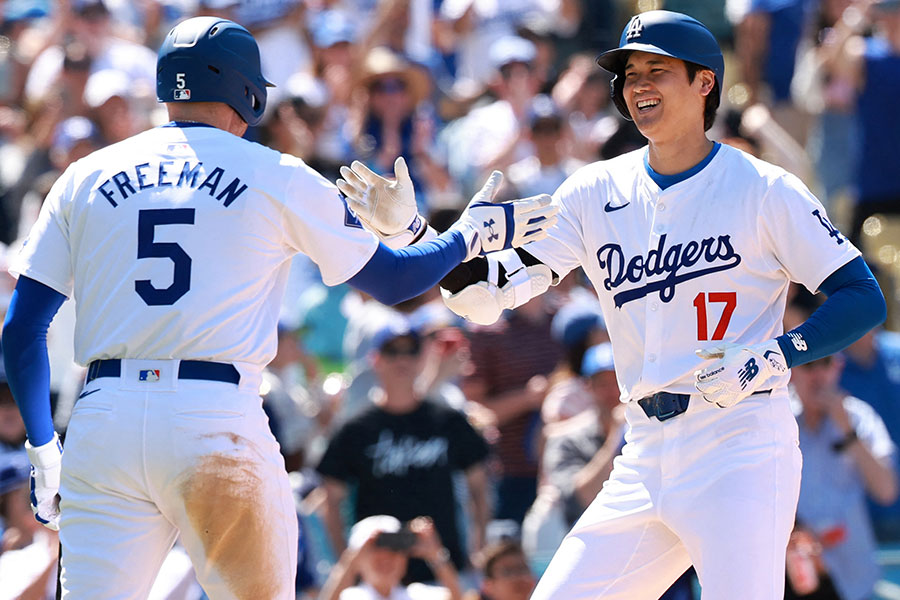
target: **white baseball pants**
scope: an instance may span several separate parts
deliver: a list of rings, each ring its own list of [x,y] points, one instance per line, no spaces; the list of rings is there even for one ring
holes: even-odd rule
[[[585,600],[590,599],[655,600],[693,563],[700,579],[703,600],[781,600],[783,596],[786,545],[794,522],[800,482],[801,464],[797,428],[784,388],[769,395],[751,396],[731,408],[721,409],[693,394],[687,412],[664,422],[647,417],[636,401],[627,404],[626,415],[629,428],[621,457],[617,457],[609,480],[563,541],[532,595],[532,600]]]
[[[293,599],[298,539],[297,517],[284,464],[256,392],[228,383],[177,379],[177,361],[123,360],[120,378],[103,377],[88,383],[76,405],[69,425],[62,464],[60,538],[62,545],[62,597],[70,599],[145,599],[165,557],[179,533],[200,582],[210,599]],[[159,370],[159,381],[139,381],[138,372],[149,369]]]

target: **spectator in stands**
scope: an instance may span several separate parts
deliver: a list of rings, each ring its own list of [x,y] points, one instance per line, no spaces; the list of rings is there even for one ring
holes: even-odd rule
[[[571,418],[593,407],[594,401],[582,375],[586,376],[582,371],[586,351],[591,347],[609,340],[599,305],[595,298],[587,299],[574,299],[563,305],[554,316],[551,323],[551,332],[555,340],[564,349],[564,356],[550,378],[550,386],[541,407],[541,416],[545,426]]]
[[[806,134],[803,113],[795,108],[791,100],[790,88],[795,69],[797,51],[809,17],[809,3],[805,0],[727,0],[727,11],[729,19],[734,23],[735,50],[741,69],[743,80],[749,91],[749,104],[763,103],[770,109],[775,119],[799,143],[804,143]]]
[[[501,38],[492,44],[487,55],[480,58],[481,63],[487,62],[495,69],[492,90],[497,99],[488,105],[477,107],[462,118],[450,147],[459,152],[458,156],[465,164],[454,164],[451,173],[472,187],[493,168],[505,169],[509,165],[534,153],[527,137],[527,121],[528,109],[541,84],[534,71],[533,62],[536,56],[536,48],[532,42],[516,36],[508,36]]]
[[[481,590],[466,595],[466,600],[528,600],[536,584],[536,578],[529,567],[526,555],[518,542],[508,539],[495,542],[485,548],[480,557],[482,576]]]
[[[624,440],[624,414],[619,397],[619,389],[615,374],[611,344],[606,342],[589,348],[585,354],[580,371],[588,381],[593,408],[547,429],[542,465],[547,481],[561,492],[565,510],[565,517],[570,527],[599,493],[611,470],[613,458],[618,455]]]
[[[378,600],[391,599],[416,600],[460,600],[461,592],[458,574],[449,556],[448,550],[442,546],[440,537],[432,521],[426,517],[415,518],[405,528],[397,518],[386,515],[374,515],[357,522],[350,531],[348,546],[331,572],[319,596],[321,600]],[[432,570],[439,585],[425,585],[415,582],[406,586],[401,585],[411,556],[425,560]]]
[[[467,542],[475,551],[482,546],[488,514],[485,462],[488,451],[486,443],[468,423],[462,413],[439,403],[424,399],[416,392],[415,381],[421,371],[421,338],[404,320],[396,319],[378,331],[373,339],[373,369],[382,388],[373,405],[345,422],[332,437],[317,470],[323,475],[326,498],[323,517],[336,553],[344,551],[343,522],[340,510],[350,486],[355,486],[352,513],[356,521],[372,515],[387,514],[406,522],[418,516],[428,516],[432,519],[458,570],[468,568]],[[459,511],[455,501],[453,480],[456,473],[464,473],[472,509],[467,531],[458,527]],[[429,581],[435,577],[421,561],[412,560],[408,572],[411,581]]]
[[[541,430],[540,409],[547,390],[547,377],[562,357],[562,350],[550,334],[551,316],[543,295],[530,301],[494,324],[486,327],[472,327],[470,333],[471,371],[462,379],[461,388],[468,399],[483,406],[490,414],[499,434],[495,449],[498,459],[499,472],[494,475],[496,479],[496,493],[495,518],[510,519],[520,523],[535,499],[537,490],[537,468]]]
[[[848,194],[853,182],[857,159],[857,121],[854,83],[847,79],[847,74],[835,68],[834,55],[841,40],[852,33],[842,18],[843,13],[856,0],[822,0],[819,4],[806,48],[800,53],[792,85],[792,94],[795,103],[811,117],[806,149],[815,168],[818,186],[817,194],[830,214],[835,214],[834,204],[837,197]]]
[[[533,154],[511,165],[507,173],[509,182],[513,190],[510,194],[516,197],[526,197],[541,194],[552,194],[572,173],[586,163],[572,157],[570,152],[571,144],[570,135],[562,113],[551,98],[545,95],[539,95],[532,99],[527,118],[528,137],[534,149]]]
[[[895,109],[892,101],[900,92],[900,0],[860,0],[846,8],[841,18],[841,31],[845,34],[834,42],[836,50],[830,66],[834,73],[848,83],[855,92],[859,131],[857,165],[854,179],[856,199],[849,236],[859,246],[862,227],[868,217],[876,213],[900,215],[900,180],[892,175],[895,165],[895,143],[900,135],[900,120],[895,118]],[[870,26],[874,28],[872,37],[861,37],[861,33]]]
[[[122,30],[113,23],[105,0],[72,0],[71,3],[60,3],[56,8],[57,16],[71,35],[71,43],[76,43],[85,50],[91,73],[109,69],[119,71],[126,75],[132,94],[153,98],[156,81],[156,53],[147,47],[124,38],[121,34]],[[25,90],[27,100],[36,101],[45,98],[55,85],[63,68],[67,52],[63,45],[57,44],[49,47],[37,56],[28,74]]]
[[[610,74],[596,67],[594,52],[573,55],[567,68],[561,75],[552,90],[552,97],[566,116],[573,138],[573,155],[580,160],[591,162],[598,159],[600,146],[611,136],[622,119],[617,110],[612,105],[609,92]]]
[[[872,597],[880,573],[875,559],[876,541],[866,507],[867,496],[881,504],[891,504],[898,497],[898,480],[894,464],[896,449],[888,434],[883,421],[870,406],[840,390],[838,384],[842,362],[841,358],[827,357],[792,369],[791,382],[796,396],[794,411],[798,422],[800,447],[804,457],[797,519],[815,538],[821,546],[824,565],[841,599],[860,600]]]
[[[431,84],[427,70],[406,60],[403,56],[388,48],[381,46],[370,49],[363,62],[361,79],[356,86],[364,109],[351,140],[355,155],[377,173],[393,173],[394,162],[401,155],[406,158],[412,180],[417,191],[420,212],[427,213],[427,194],[431,187],[429,180],[436,165],[430,159],[436,125],[425,110],[417,110],[431,94]]]

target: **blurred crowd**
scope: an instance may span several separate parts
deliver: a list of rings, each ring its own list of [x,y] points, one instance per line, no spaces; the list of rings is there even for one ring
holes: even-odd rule
[[[686,12],[704,22],[717,35],[727,60],[723,102],[710,136],[782,166],[800,177],[820,197],[835,224],[865,252],[888,298],[889,322],[838,355],[795,369],[792,378],[804,468],[797,523],[788,554],[788,597],[869,599],[880,576],[874,553],[879,543],[900,542],[897,442],[900,438],[900,342],[896,301],[900,256],[899,120],[891,106],[900,93],[900,0],[255,0],[0,0],[0,264],[22,244],[53,181],[68,165],[95,150],[167,121],[155,95],[156,48],[178,20],[200,14],[223,15],[249,28],[260,44],[264,75],[272,82],[266,116],[246,137],[301,158],[333,182],[340,166],[357,159],[387,177],[401,154],[409,163],[420,211],[438,231],[450,225],[493,168],[505,172],[504,198],[550,193],[581,165],[642,147],[645,141],[609,102],[609,75],[593,62],[598,52],[616,46],[622,27],[635,12],[657,8]],[[526,600],[562,537],[603,485],[624,442],[624,422],[611,351],[599,306],[583,273],[573,273],[552,290],[485,328],[462,322],[443,306],[438,289],[390,309],[346,286],[326,287],[309,259],[295,258],[278,330],[278,354],[266,371],[261,394],[294,487],[301,534],[297,597],[334,599],[427,598]],[[0,388],[0,599],[54,597],[58,551],[56,535],[36,524],[29,510],[24,428],[3,375]],[[62,436],[85,374],[72,360],[74,309],[67,302],[49,331],[54,423]],[[176,545],[160,572],[153,598],[202,598],[186,555]],[[785,326],[794,326],[815,310],[817,298],[797,288],[791,294]],[[664,597],[696,598],[696,583],[689,571]],[[0,270],[0,311],[5,311],[15,281]]]

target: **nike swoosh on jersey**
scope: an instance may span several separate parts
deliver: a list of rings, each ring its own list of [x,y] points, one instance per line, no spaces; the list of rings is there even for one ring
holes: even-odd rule
[[[613,212],[626,207],[630,205],[630,201],[622,205],[612,206],[608,201],[604,207],[604,211],[608,213]]]
[[[78,400],[83,398],[99,391],[101,390],[99,389],[93,389],[95,390],[87,391],[82,393],[78,396]]]

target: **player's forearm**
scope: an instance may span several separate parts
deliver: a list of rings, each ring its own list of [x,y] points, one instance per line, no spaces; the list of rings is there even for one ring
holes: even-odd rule
[[[886,303],[877,282],[862,258],[858,257],[829,276],[819,288],[828,295],[827,300],[800,326],[777,338],[778,343],[790,367],[804,364],[832,354],[845,348],[860,338],[867,332],[884,321],[886,317]]]
[[[466,257],[466,245],[462,234],[454,229],[439,235],[436,239],[397,250],[393,250],[381,244],[367,264],[348,281],[350,285],[372,296],[380,302],[391,305],[419,295],[435,286],[446,275]]]
[[[42,284],[23,276],[19,281],[13,293],[2,332],[4,363],[10,388],[21,412],[28,438],[33,446],[40,446],[50,441],[54,434],[49,396],[50,369],[47,346],[47,332],[53,317],[66,299],[63,295]]]

